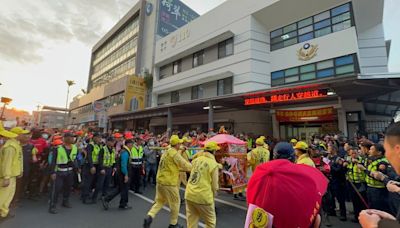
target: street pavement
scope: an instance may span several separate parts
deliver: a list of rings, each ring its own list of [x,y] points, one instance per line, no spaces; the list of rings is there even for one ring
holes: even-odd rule
[[[84,205],[78,200],[80,196],[76,193],[72,195],[71,203],[73,208],[69,209],[59,207],[58,214],[52,215],[47,212],[47,199],[37,200],[39,201],[23,200],[16,212],[16,217],[12,218],[0,223],[0,228],[74,228],[125,227],[138,228],[142,227],[144,217],[152,205],[155,193],[155,187],[151,186],[145,189],[143,196],[131,192],[129,204],[133,206],[133,209],[124,211],[118,209],[119,196],[111,203],[111,207],[108,211],[104,211],[99,201],[97,205]],[[232,195],[222,192],[216,197],[217,219],[217,227],[225,228],[243,228],[246,214],[246,202],[233,199]],[[166,206],[157,216],[154,220],[152,226],[154,228],[164,228],[168,227],[169,221],[169,213]],[[349,222],[342,222],[335,218],[331,218],[332,227],[348,228],[353,227],[360,227],[359,225]],[[185,213],[185,205],[182,205],[180,210],[179,223],[186,226]],[[198,227],[204,227],[203,223]]]

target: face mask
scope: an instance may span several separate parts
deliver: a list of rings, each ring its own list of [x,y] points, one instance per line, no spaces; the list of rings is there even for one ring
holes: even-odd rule
[[[43,137],[46,141],[49,137],[49,135],[48,134],[42,134],[42,139]]]
[[[4,139],[1,138],[0,141],[0,145],[3,145],[4,143]]]

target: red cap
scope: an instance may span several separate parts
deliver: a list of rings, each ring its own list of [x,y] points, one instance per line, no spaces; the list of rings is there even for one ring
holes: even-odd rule
[[[134,138],[131,132],[125,132],[124,135],[125,139],[133,139]]]
[[[122,138],[123,136],[123,135],[117,132],[117,133],[114,134],[114,138]]]
[[[248,184],[247,195],[247,204],[254,205],[262,209],[269,214],[273,216],[273,226],[277,228],[294,227],[305,228],[309,228],[319,211],[321,203],[322,197],[325,193],[327,188],[328,182],[326,178],[318,169],[305,165],[294,164],[285,159],[276,160],[268,162],[257,167]]]
[[[54,146],[58,146],[63,144],[63,141],[60,139],[55,139],[57,140],[53,140],[52,145]]]

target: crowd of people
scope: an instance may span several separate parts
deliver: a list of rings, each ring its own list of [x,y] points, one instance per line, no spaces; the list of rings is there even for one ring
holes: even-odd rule
[[[208,140],[217,134],[212,131],[206,133],[199,131],[175,132],[156,135],[148,131],[137,132],[131,131],[101,133],[95,130],[54,130],[34,129],[28,130],[18,127],[7,130],[0,125],[0,215],[1,219],[15,216],[9,209],[18,206],[22,198],[36,199],[42,197],[49,197],[49,213],[54,214],[58,213],[58,198],[62,198],[61,207],[71,208],[70,195],[72,191],[80,192],[80,199],[83,204],[96,204],[99,200],[104,209],[108,211],[111,201],[120,194],[119,209],[128,210],[132,208],[129,204],[129,189],[140,195],[150,184],[156,187],[155,203],[145,217],[142,227],[149,228],[160,209],[166,204],[171,208],[170,227],[182,227],[178,222],[179,208],[183,201],[179,193],[179,187],[183,184],[186,188],[184,199],[186,207],[187,227],[197,227],[199,220],[203,220],[207,227],[216,227],[216,219],[214,199],[219,187],[219,172],[223,167],[215,158],[214,153],[221,149],[216,142]],[[235,134],[236,137],[246,142],[247,152],[247,164],[251,169],[247,191],[234,195],[235,198],[247,196],[249,208],[245,227],[287,227],[318,227],[322,220],[330,227],[330,216],[336,216],[336,205],[339,205],[339,218],[343,221],[347,220],[346,200],[353,203],[353,222],[359,222],[364,227],[374,227],[380,222],[400,221],[399,207],[400,203],[400,123],[395,123],[388,128],[384,142],[374,143],[365,137],[349,140],[336,134],[316,135],[304,142],[294,138],[287,141],[279,141],[272,138],[250,134]],[[218,133],[230,134],[222,128]],[[298,206],[297,211],[292,214],[286,211],[294,211]]]

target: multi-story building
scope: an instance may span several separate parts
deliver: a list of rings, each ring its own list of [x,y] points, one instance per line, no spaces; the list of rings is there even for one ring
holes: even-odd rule
[[[150,79],[153,72],[154,54],[154,48],[156,40],[172,32],[197,17],[199,15],[178,0],[140,0],[92,49],[87,91],[83,96],[76,96],[70,105],[70,111],[69,124],[88,124],[102,128],[106,127],[108,116],[121,113],[128,111],[133,111],[142,109],[146,106],[150,106],[151,98],[151,86],[147,89],[145,84],[151,85],[151,80],[145,82],[144,78],[148,74]]]
[[[33,111],[34,123],[31,127],[36,127],[50,129],[56,129],[54,128],[62,129],[65,127],[66,119],[66,112],[64,111],[44,110],[40,111]]]
[[[142,111],[112,116],[111,121],[116,124],[126,120],[135,122],[147,120],[147,126],[156,131],[178,129],[182,130],[216,128],[222,125],[235,132],[249,132],[272,135],[277,138],[285,138],[296,137],[304,139],[316,133],[340,132],[350,136],[360,132],[367,133],[376,133],[383,130],[392,119],[395,109],[400,102],[394,97],[398,97],[399,75],[388,73],[388,49],[384,37],[382,21],[384,4],[382,0],[333,0],[329,1],[309,0],[275,0],[257,1],[229,0],[211,11],[156,42],[152,108]]]

